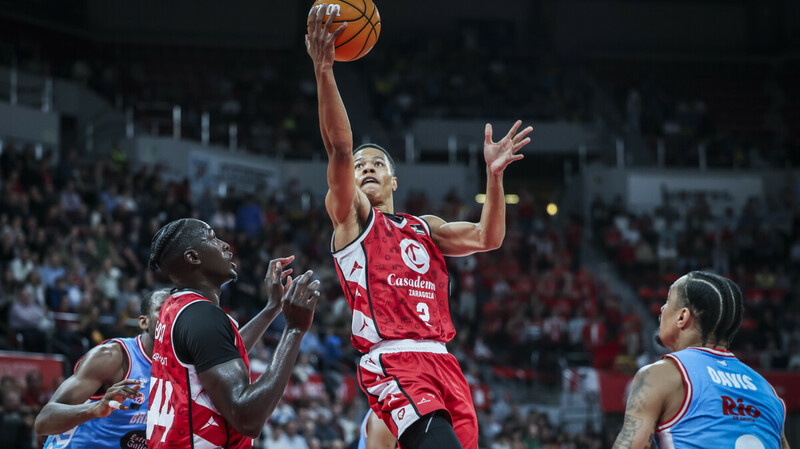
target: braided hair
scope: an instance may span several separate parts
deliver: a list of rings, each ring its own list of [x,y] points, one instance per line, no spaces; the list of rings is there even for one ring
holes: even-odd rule
[[[683,306],[688,307],[694,315],[698,316],[702,338],[702,344],[705,345],[711,337],[717,342],[729,345],[741,325],[743,317],[743,296],[739,287],[731,280],[715,274],[703,271],[692,271],[687,276],[679,293],[683,302]]]
[[[162,227],[155,235],[151,243],[151,252],[148,264],[149,268],[154,271],[161,269],[176,256],[182,256],[183,252],[195,242],[197,238],[201,236],[200,232],[207,226],[203,221],[191,218],[185,218],[173,221]]]
[[[367,143],[359,146],[353,150],[353,155],[366,148],[374,148],[384,153],[386,159],[389,165],[390,171],[392,175],[396,175],[396,168],[394,160],[386,149],[376,144],[372,143]]]

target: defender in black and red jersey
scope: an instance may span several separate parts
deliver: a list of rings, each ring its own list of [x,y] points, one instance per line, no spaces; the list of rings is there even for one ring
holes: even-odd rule
[[[149,448],[250,448],[283,394],[296,359],[302,337],[311,325],[318,296],[319,281],[310,282],[311,272],[307,272],[294,281],[288,276],[285,288],[281,279],[292,271],[283,269],[294,257],[270,261],[266,280],[268,295],[266,307],[242,328],[218,306],[222,285],[236,279],[237,275],[229,245],[218,238],[208,224],[196,219],[181,219],[167,224],[154,236],[151,248],[150,268],[167,274],[176,287],[163,304],[155,330],[150,387],[150,407],[148,411],[146,432]],[[251,384],[248,353],[281,310],[286,317],[286,326],[268,369]]]
[[[455,358],[447,352],[445,345],[455,334],[448,307],[449,279],[443,256],[460,256],[499,248],[505,235],[505,205],[502,181],[504,169],[511,163],[524,157],[516,152],[529,142],[530,126],[518,132],[521,122],[517,122],[499,142],[492,142],[492,126],[487,124],[485,130],[484,155],[487,166],[487,192],[480,223],[456,222],[448,223],[436,216],[419,217],[394,213],[393,192],[397,186],[394,163],[386,150],[375,144],[362,145],[354,151],[350,124],[333,75],[334,41],[345,27],[329,32],[334,15],[324,24],[322,9],[311,15],[306,45],[314,64],[317,83],[321,134],[329,159],[326,207],[334,226],[332,249],[339,278],[353,313],[352,342],[357,349],[365,354],[360,361],[359,382],[373,409],[384,421],[405,449],[477,448],[478,427],[468,385]]]

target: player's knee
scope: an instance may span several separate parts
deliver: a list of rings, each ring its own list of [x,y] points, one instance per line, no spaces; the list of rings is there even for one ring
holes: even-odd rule
[[[446,412],[439,410],[423,416],[408,428],[400,437],[400,446],[407,449],[463,449],[447,416]]]

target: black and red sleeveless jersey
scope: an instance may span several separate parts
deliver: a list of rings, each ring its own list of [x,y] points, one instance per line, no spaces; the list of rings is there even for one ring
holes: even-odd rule
[[[156,329],[151,376],[150,395],[150,406],[147,419],[148,448],[191,448],[200,449],[221,447],[234,449],[251,448],[253,440],[238,433],[217,410],[200,383],[198,373],[194,365],[188,365],[178,359],[172,339],[174,324],[179,316],[189,305],[199,301],[211,301],[192,291],[181,291],[174,294],[164,302]],[[230,317],[235,336],[235,345],[249,370],[249,359],[236,322]]]
[[[352,341],[355,348],[362,352],[368,352],[373,345],[383,340],[409,339],[448,342],[454,337],[455,331],[449,313],[449,277],[443,255],[432,239],[428,224],[418,217],[406,214],[397,214],[391,218],[372,208],[364,230],[357,239],[333,254],[339,279],[353,314],[352,321]]]

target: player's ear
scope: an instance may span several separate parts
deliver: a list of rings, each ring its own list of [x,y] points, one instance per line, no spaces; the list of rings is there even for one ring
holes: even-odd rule
[[[140,315],[138,318],[138,324],[141,330],[148,330],[148,319],[145,315]]]
[[[192,249],[191,249],[184,251],[184,260],[188,263],[194,265],[199,265],[201,262],[198,254],[196,250]]]
[[[397,179],[396,177],[392,177],[392,190],[395,191],[397,190]]]
[[[682,307],[678,313],[677,326],[681,329],[686,328],[690,323],[692,317],[690,309],[686,307]]]

